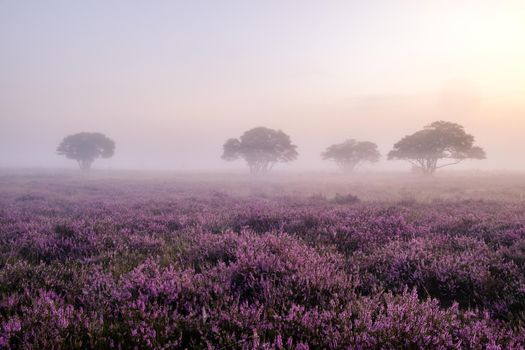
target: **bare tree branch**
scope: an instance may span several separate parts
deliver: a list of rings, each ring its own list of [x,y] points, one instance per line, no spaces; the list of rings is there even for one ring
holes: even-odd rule
[[[461,160],[458,160],[455,162],[445,164],[438,166],[436,166],[436,169],[441,168],[448,166],[457,164],[463,161],[463,159],[459,159]]]

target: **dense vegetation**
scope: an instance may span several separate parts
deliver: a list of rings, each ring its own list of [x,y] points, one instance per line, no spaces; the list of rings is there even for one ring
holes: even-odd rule
[[[244,349],[447,348],[522,348],[525,344],[525,204],[518,201],[475,199],[420,200],[416,198],[364,201],[350,195],[329,196],[283,192],[270,183],[253,185],[259,190],[241,194],[227,190],[231,184],[156,180],[107,181],[71,178],[4,176],[0,181],[0,348],[176,348]]]

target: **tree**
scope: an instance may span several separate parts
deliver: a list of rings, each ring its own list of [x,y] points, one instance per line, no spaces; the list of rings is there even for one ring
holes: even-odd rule
[[[348,173],[352,172],[357,167],[364,162],[377,162],[380,158],[380,154],[375,143],[367,141],[358,141],[351,139],[342,143],[329,146],[321,155],[322,159],[327,160],[334,160],[344,173]]]
[[[223,147],[223,151],[222,160],[232,161],[241,158],[245,160],[250,169],[251,173],[267,173],[278,162],[289,162],[295,160],[298,154],[296,150],[296,146],[292,144],[289,136],[280,130],[275,130],[263,127],[258,127],[247,131],[238,139],[233,138],[226,141]]]
[[[466,133],[461,125],[444,121],[437,121],[427,126],[422,130],[418,131],[411,135],[406,136],[394,145],[393,149],[388,153],[388,159],[393,159],[408,160],[421,174],[430,175],[434,174],[437,169],[452,165],[457,164],[467,159],[485,159],[486,155],[483,149],[474,145],[474,137]],[[438,164],[440,160],[445,160],[445,163]]]
[[[90,169],[94,160],[101,157],[104,158],[109,158],[114,155],[115,143],[111,139],[100,133],[92,133],[83,132],[65,137],[57,148],[57,154],[66,156],[69,159],[73,159],[78,162],[80,169],[86,171]]]

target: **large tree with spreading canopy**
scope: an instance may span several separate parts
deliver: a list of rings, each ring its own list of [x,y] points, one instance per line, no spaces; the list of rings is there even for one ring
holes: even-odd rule
[[[410,135],[406,136],[396,143],[388,155],[388,159],[397,159],[409,161],[414,167],[419,172],[426,175],[431,175],[435,173],[437,169],[456,164],[468,159],[484,159],[486,156],[483,149],[474,145],[474,136],[467,134],[462,126],[458,124],[444,121],[437,121]]]
[[[89,170],[95,159],[100,158],[108,158],[114,155],[115,143],[106,136],[100,133],[94,133],[83,132],[65,137],[57,148],[57,154],[66,156],[69,159],[73,159],[77,161],[80,168],[85,171]]]
[[[325,160],[332,160],[338,165],[343,172],[348,173],[353,172],[361,163],[368,162],[374,163],[380,160],[381,156],[375,143],[367,141],[357,141],[353,139],[337,144],[331,145],[320,156]]]
[[[298,154],[296,150],[296,146],[292,144],[290,137],[281,130],[275,130],[264,127],[257,127],[247,131],[239,139],[233,138],[227,140],[223,146],[223,151],[222,160],[232,161],[240,158],[245,160],[252,173],[265,173],[272,169],[277,162],[289,162],[295,160]]]

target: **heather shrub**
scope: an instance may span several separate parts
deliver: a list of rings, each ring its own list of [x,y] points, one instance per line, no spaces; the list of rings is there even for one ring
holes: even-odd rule
[[[310,306],[323,306],[334,302],[353,292],[353,286],[350,277],[345,273],[343,260],[339,255],[331,253],[320,254],[312,248],[308,247],[287,235],[266,235],[259,237],[248,234],[244,234],[236,252],[236,262],[222,267],[221,275],[229,276],[230,292],[242,302],[259,303],[277,308],[292,303]]]
[[[13,294],[8,300],[2,300],[2,321],[0,325],[0,346],[29,349],[33,348],[48,349],[63,349],[91,347],[90,333],[93,334],[97,325],[85,314],[83,310],[65,302],[63,298],[54,292],[39,290],[32,294]]]
[[[391,291],[400,292],[405,286],[417,288],[420,296],[429,296],[437,299],[445,306],[449,306],[456,302],[463,308],[484,308],[490,310],[495,316],[506,318],[520,317],[525,308],[525,285],[523,277],[514,263],[505,261],[495,252],[490,250],[484,242],[473,238],[464,237],[429,236],[408,241],[394,241],[367,256],[362,256],[361,267],[368,285],[378,284]]]
[[[226,235],[205,235],[196,239],[203,247],[231,247],[231,242],[236,242],[232,255],[236,259],[221,261],[214,255],[207,269],[200,274],[191,269],[177,270],[170,266],[162,267],[151,258],[133,270],[117,279],[111,276],[97,275],[83,294],[90,296],[85,302],[85,307],[101,312],[104,323],[94,337],[98,344],[117,344],[142,348],[160,347],[221,348],[295,348],[299,346],[311,348],[409,348],[413,347],[442,348],[458,347],[470,337],[472,347],[494,343],[507,343],[505,329],[490,323],[487,317],[473,313],[465,314],[454,305],[448,309],[442,309],[436,300],[420,301],[416,293],[401,292],[396,296],[389,294],[361,297],[354,292],[351,278],[342,269],[340,255],[323,256],[286,235],[267,234],[262,237],[246,232],[240,235],[233,233]]]
[[[322,193],[314,193],[309,196],[308,195],[308,200],[313,203],[325,202],[327,200],[326,196]]]
[[[0,272],[0,296],[7,296],[13,293],[27,291],[48,290],[67,297],[73,297],[81,291],[89,270],[78,263],[72,262],[65,264],[54,263],[50,264],[41,263],[37,265],[30,264],[25,261],[18,261],[14,263],[6,265]]]
[[[289,236],[271,234],[260,236],[248,232],[220,235],[204,234],[195,238],[195,246],[184,253],[205,252],[189,266],[201,266],[201,273],[190,267],[178,270],[172,266],[163,267],[156,261],[148,259],[130,272],[119,277],[98,273],[91,280],[82,294],[90,297],[84,300],[84,307],[103,312],[104,332],[98,335],[99,341],[133,345],[146,348],[164,345],[177,346],[204,347],[207,343],[231,346],[263,324],[273,322],[286,313],[292,305],[302,305],[306,308],[328,308],[344,304],[354,296],[351,278],[344,272],[342,258],[334,254],[322,255]],[[258,331],[263,338],[274,332],[263,327]],[[198,343],[195,338],[198,334],[201,339]],[[100,300],[107,300],[103,305]]]
[[[284,186],[251,184],[248,190],[237,192],[211,184],[156,182],[112,182],[84,180],[72,184],[51,179],[35,179],[0,189],[0,348],[29,349],[98,349],[102,348],[167,349],[455,349],[520,349],[524,347],[525,263],[525,204],[520,202],[481,200],[412,200],[407,188],[391,201],[370,201],[360,188],[340,184],[339,193],[355,192],[364,200],[348,205],[317,197],[284,194]],[[249,195],[257,190],[266,196]]]
[[[332,200],[333,202],[337,204],[341,204],[345,205],[354,204],[360,202],[360,199],[356,196],[351,194],[341,195],[338,192]]]
[[[297,303],[307,305],[323,305],[333,302],[343,295],[351,295],[353,291],[352,277],[346,273],[344,260],[342,256],[329,250],[319,251],[306,245],[286,234],[270,234],[258,235],[246,230],[239,234],[232,232],[222,235],[204,234],[194,237],[194,243],[182,256],[182,260],[189,262],[188,267],[195,271],[222,281],[231,295],[238,299],[240,303],[246,302],[278,306],[284,304]]]
[[[510,261],[516,264],[519,268],[523,275],[525,272],[525,239],[519,239],[515,240],[513,244],[509,246],[501,248],[499,252],[505,261]]]
[[[490,319],[488,315],[478,314],[470,312],[461,312],[455,304],[448,308],[441,308],[437,300],[431,299],[421,302],[416,292],[409,292],[405,290],[397,295],[388,294],[368,299],[364,299],[357,311],[359,315],[356,348],[399,348],[410,349],[414,348],[445,349],[463,348],[467,349],[490,348],[520,348],[524,338],[511,331],[507,331],[501,324]]]

